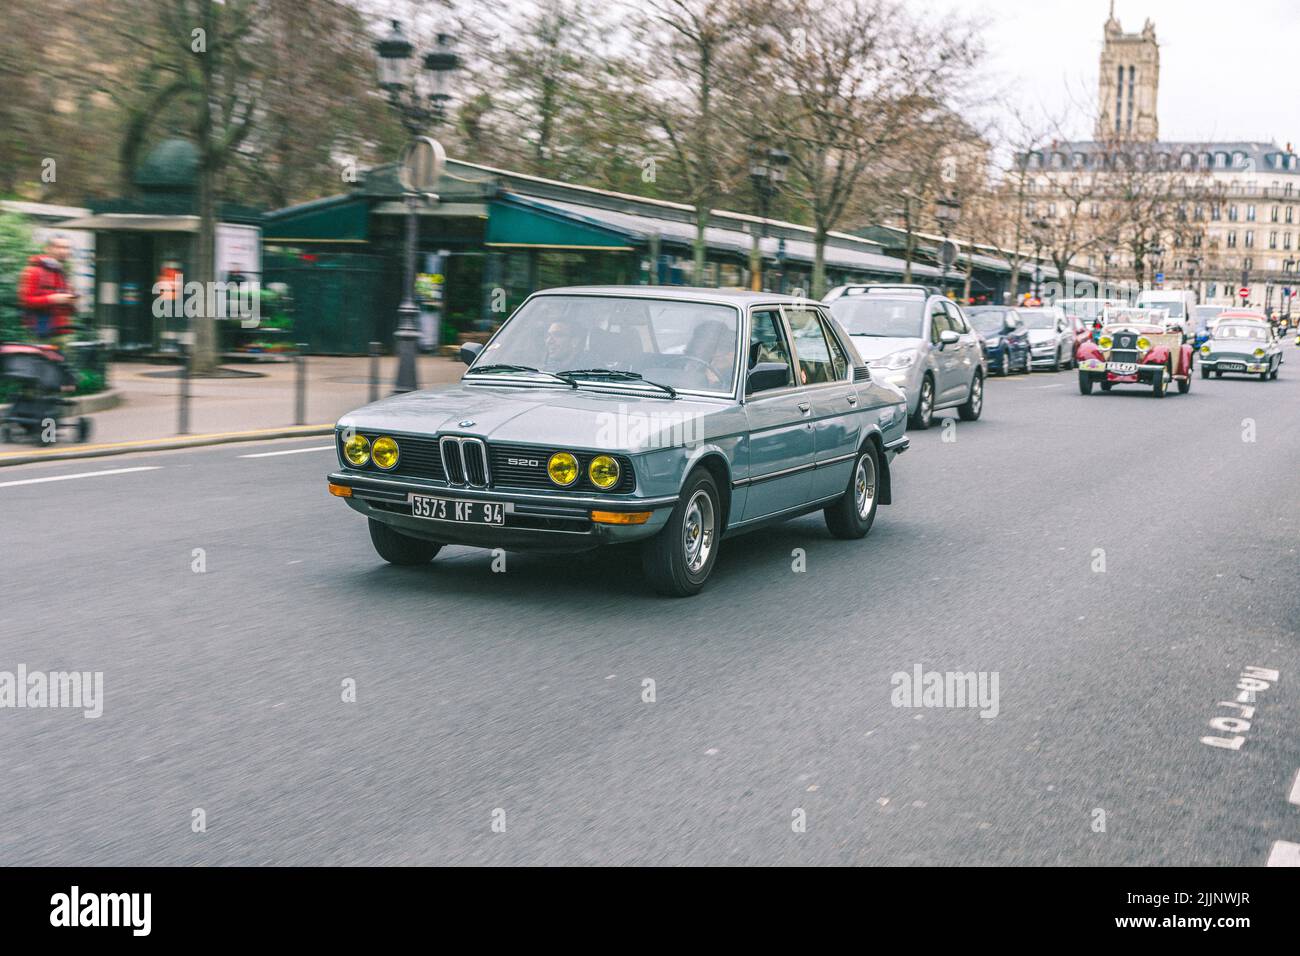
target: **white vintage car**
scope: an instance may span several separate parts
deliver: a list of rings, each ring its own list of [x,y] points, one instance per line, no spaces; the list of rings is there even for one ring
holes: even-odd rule
[[[1209,339],[1200,347],[1201,377],[1208,378],[1212,371],[1217,379],[1225,373],[1257,375],[1263,380],[1276,380],[1283,358],[1282,341],[1274,334],[1266,317],[1262,314],[1243,310],[1223,312],[1211,330]]]

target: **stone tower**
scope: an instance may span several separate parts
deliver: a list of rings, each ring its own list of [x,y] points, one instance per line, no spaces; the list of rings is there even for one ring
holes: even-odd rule
[[[1104,44],[1100,59],[1099,94],[1099,108],[1096,138],[1103,141],[1115,139],[1140,142],[1152,142],[1158,139],[1157,99],[1159,66],[1159,50],[1153,23],[1148,19],[1140,33],[1125,34],[1114,14],[1114,0],[1111,0],[1110,15],[1104,27]]]

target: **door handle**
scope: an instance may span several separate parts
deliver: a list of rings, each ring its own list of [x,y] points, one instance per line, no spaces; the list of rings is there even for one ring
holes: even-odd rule
[[[847,398],[848,403],[852,406],[856,406],[858,399],[856,395],[849,395]]]
[[[798,407],[802,414],[807,414],[810,410],[811,406],[809,402],[799,402]]]

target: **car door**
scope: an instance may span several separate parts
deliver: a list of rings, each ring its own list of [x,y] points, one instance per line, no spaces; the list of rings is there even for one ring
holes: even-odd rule
[[[956,381],[955,367],[958,357],[955,350],[944,346],[940,338],[943,331],[949,330],[949,317],[942,298],[935,297],[930,299],[928,323],[929,363],[934,375],[935,383],[935,403],[936,407],[946,403]]]
[[[815,501],[841,493],[847,486],[852,465],[859,443],[861,415],[857,413],[858,401],[857,390],[848,380],[849,367],[846,354],[824,316],[813,307],[787,307],[783,310],[792,333],[795,356],[802,389],[812,401],[814,448],[814,469],[812,473],[811,496]]]
[[[747,370],[761,363],[786,363],[788,370],[786,385],[750,394],[747,386],[744,400],[749,430],[747,441],[747,473],[740,480],[747,486],[742,521],[778,513],[806,502],[810,497],[814,456],[814,433],[811,396],[798,383],[788,331],[778,307],[753,309],[750,316],[747,361]]]
[[[974,377],[976,368],[982,364],[982,352],[978,336],[967,322],[956,304],[944,299],[943,304],[947,317],[948,328],[959,335],[959,342],[955,345],[946,346],[944,351],[951,354],[950,372],[952,377],[948,400],[954,402],[964,401],[968,396],[970,385]]]

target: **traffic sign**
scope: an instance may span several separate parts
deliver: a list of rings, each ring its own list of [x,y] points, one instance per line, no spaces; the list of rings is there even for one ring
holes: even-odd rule
[[[399,175],[400,183],[408,192],[421,193],[434,193],[445,166],[446,154],[440,143],[428,137],[416,137],[407,144],[403,154]]]
[[[958,254],[958,249],[955,243],[945,238],[939,247],[938,252],[938,257],[940,262],[944,269],[951,268],[955,262]]]
[[[1239,289],[1239,296],[1244,299],[1248,299],[1250,294],[1249,288],[1244,286]]]

